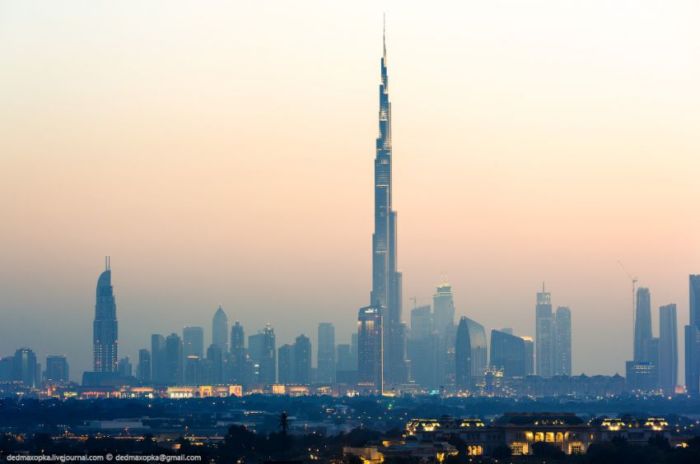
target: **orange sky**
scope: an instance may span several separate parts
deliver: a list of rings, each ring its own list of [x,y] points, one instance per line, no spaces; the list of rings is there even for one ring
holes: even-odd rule
[[[0,292],[0,356],[28,343],[40,354],[67,352],[77,372],[89,366],[95,283],[105,254],[111,254],[123,353],[134,357],[152,332],[180,331],[183,325],[209,325],[218,303],[250,333],[273,321],[281,344],[303,331],[315,338],[317,321],[335,322],[340,343],[349,339],[358,307],[369,302],[373,164],[382,12],[387,11],[390,85],[394,122],[395,207],[399,215],[399,266],[404,274],[404,320],[408,320],[411,296],[426,304],[444,275],[454,286],[457,311],[493,328],[510,326],[522,335],[533,335],[535,293],[544,279],[556,304],[573,308],[575,373],[619,373],[631,352],[630,285],[617,260],[651,288],[656,332],[659,304],[678,303],[679,329],[688,319],[687,274],[700,272],[699,157],[700,5],[692,1],[543,1],[450,1],[438,7],[422,2],[180,2],[0,2]]]

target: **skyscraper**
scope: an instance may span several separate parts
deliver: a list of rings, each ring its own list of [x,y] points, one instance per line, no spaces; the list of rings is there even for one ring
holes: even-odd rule
[[[455,351],[455,384],[461,388],[468,388],[474,385],[479,379],[483,378],[484,372],[487,366],[487,354],[488,350],[485,330],[483,326],[470,318],[463,316],[460,320],[456,333],[454,353]],[[469,370],[468,375],[463,372],[468,359]],[[462,331],[466,330],[466,334]],[[465,350],[469,350],[468,354]]]
[[[204,357],[204,329],[201,327],[185,327],[183,330],[183,356],[186,358],[190,356],[196,356],[201,359]]]
[[[571,310],[567,307],[558,307],[554,315],[555,336],[554,351],[554,375],[561,375],[570,376],[572,369],[571,326]]]
[[[293,366],[293,379],[296,384],[305,385],[309,385],[311,382],[311,351],[312,349],[310,339],[306,336],[302,334],[297,337],[294,344]]]
[[[433,318],[430,305],[415,307],[411,312],[411,325],[410,338],[416,340],[424,339],[430,336],[432,332]]]
[[[178,385],[183,383],[183,348],[181,339],[177,334],[173,333],[165,338],[165,368],[164,372],[165,376],[165,383],[169,385]]]
[[[228,346],[228,319],[226,314],[223,310],[221,306],[219,306],[213,318],[212,325],[212,343],[216,345],[221,349],[222,353],[225,353],[229,351]]]
[[[397,214],[392,208],[392,149],[391,126],[391,104],[389,98],[386,45],[386,38],[384,34],[383,53],[380,64],[381,80],[379,87],[379,135],[376,140],[376,155],[374,163],[374,232],[372,238],[372,288],[370,296],[370,306],[383,311],[383,357],[384,381],[392,384],[403,383],[407,381],[407,369],[405,357],[405,332],[401,318],[402,275],[397,270]]]
[[[46,363],[45,380],[49,382],[66,383],[69,381],[69,365],[66,357],[62,355],[49,355],[46,359]]]
[[[446,337],[453,336],[454,328],[455,307],[451,285],[447,283],[443,283],[437,287],[436,292],[433,297],[433,327],[441,337]]]
[[[208,371],[206,376],[209,383],[214,384],[219,384],[223,383],[224,367],[224,353],[219,344],[212,343],[207,349],[206,358]]]
[[[470,389],[472,385],[472,354],[469,325],[466,317],[462,317],[459,322],[456,333],[455,354],[455,384],[459,390]]]
[[[108,256],[105,261],[106,269],[101,274],[98,279],[96,291],[95,317],[93,325],[93,362],[94,372],[117,372],[118,344],[118,325],[116,315],[116,306],[111,279],[110,259]]]
[[[690,323],[685,328],[685,375],[686,389],[689,394],[694,395],[700,394],[700,275],[689,275],[689,319]]]
[[[129,357],[125,357],[118,360],[118,368],[117,370],[120,377],[131,377],[132,375],[133,367]]]
[[[636,296],[635,321],[634,330],[634,362],[657,362],[651,359],[650,352],[650,345],[652,337],[651,314],[651,306],[650,293],[648,288],[638,288]]]
[[[534,342],[532,338],[533,337],[525,336],[521,338],[523,338],[525,345],[525,375],[534,375]]]
[[[659,308],[659,327],[660,327],[658,347],[658,373],[659,387],[667,394],[674,394],[677,383],[678,357],[677,332],[677,313],[675,304],[669,304]]]
[[[544,377],[551,377],[554,373],[554,329],[551,298],[551,294],[546,291],[543,283],[542,292],[537,292],[535,348],[536,366],[537,375]]]
[[[231,380],[236,383],[243,383],[248,381],[245,375],[246,358],[245,339],[244,327],[236,320],[234,324],[231,328],[231,341],[230,345],[231,351]]]
[[[166,367],[166,353],[165,338],[159,334],[151,334],[151,381],[155,384],[164,384],[167,382]]]
[[[256,370],[258,374],[256,381],[260,384],[265,385],[273,384],[276,382],[277,366],[277,359],[275,334],[273,328],[268,324],[262,331],[257,334],[250,336],[248,340],[249,348],[249,352],[252,360],[257,366]]]
[[[13,363],[13,380],[20,381],[27,387],[37,387],[39,383],[36,355],[30,348],[20,348],[15,351]]]
[[[382,328],[383,323],[382,310],[380,307],[368,306],[360,309],[358,315],[358,383],[370,389],[381,393],[383,390],[383,376],[384,370],[382,365],[384,360],[383,351],[383,344],[384,340]]]
[[[137,377],[143,384],[147,384],[151,383],[152,367],[152,360],[150,351],[147,349],[140,349],[138,354]]]
[[[436,292],[433,297],[433,329],[436,333],[438,337],[437,341],[438,345],[438,355],[436,367],[436,374],[439,384],[448,384],[454,381],[455,357],[455,334],[456,334],[454,322],[455,308],[451,284],[443,283],[437,287]]]
[[[278,382],[286,385],[294,383],[294,346],[290,344],[284,344],[278,348]]]
[[[527,355],[525,341],[524,339],[507,332],[496,330],[491,330],[491,358],[490,363],[491,367],[498,369],[502,369],[504,377],[524,377],[526,373]]]
[[[335,382],[335,329],[332,323],[320,323],[318,329],[318,341],[317,364],[317,377],[319,382],[324,383],[331,383]]]

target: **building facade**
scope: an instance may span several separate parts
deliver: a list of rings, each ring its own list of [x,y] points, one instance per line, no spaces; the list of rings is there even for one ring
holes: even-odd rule
[[[93,372],[106,372],[111,373],[117,371],[118,351],[118,325],[116,315],[116,304],[111,279],[110,257],[106,257],[105,269],[98,278],[96,293],[95,316],[93,326]]]

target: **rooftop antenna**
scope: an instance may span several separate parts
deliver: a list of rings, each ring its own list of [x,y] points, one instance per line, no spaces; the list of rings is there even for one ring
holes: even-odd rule
[[[105,256],[105,270],[110,270],[111,268],[111,257],[109,256]]]
[[[383,16],[383,55],[386,62],[386,14],[384,11]]]

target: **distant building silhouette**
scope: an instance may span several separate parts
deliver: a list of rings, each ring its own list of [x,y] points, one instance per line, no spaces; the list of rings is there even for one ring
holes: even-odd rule
[[[571,337],[572,329],[571,310],[567,307],[558,307],[554,315],[555,342],[554,345],[554,375],[561,375],[570,376],[572,372],[572,341]]]
[[[192,326],[183,328],[183,357],[196,356],[200,359],[204,357],[204,329],[201,327],[192,327]]]
[[[317,363],[317,380],[321,383],[331,383],[335,382],[336,359],[335,358],[336,351],[335,346],[335,329],[332,323],[320,323],[318,327],[318,340]]]
[[[487,365],[487,356],[488,350],[485,330],[483,326],[470,318],[463,316],[460,319],[456,334],[455,350],[455,384],[460,388],[471,388],[483,378]],[[468,373],[463,372],[468,361],[469,369]]]
[[[273,329],[269,324],[260,333],[250,336],[248,340],[249,352],[251,358],[255,366],[255,382],[262,385],[274,384],[276,381],[277,367],[275,334]]]
[[[21,348],[16,350],[13,361],[13,380],[21,382],[27,387],[37,387],[39,384],[39,380],[37,360],[34,351],[29,348]]]
[[[433,297],[433,329],[437,336],[438,351],[436,369],[437,384],[441,385],[445,385],[453,383],[455,379],[455,342],[456,328],[454,324],[455,310],[454,299],[451,285],[447,283],[442,283],[437,287],[436,292]]]
[[[490,364],[492,368],[502,370],[504,377],[524,377],[527,375],[528,353],[526,349],[526,341],[522,338],[506,332],[497,330],[491,330],[491,347]]]
[[[368,306],[360,309],[358,313],[358,383],[376,391],[382,392],[384,384],[383,379],[384,370],[383,365],[384,358],[383,353],[383,342],[384,338],[382,334],[383,321],[382,308],[374,306]]]
[[[685,379],[687,392],[692,395],[700,395],[700,275],[689,275],[689,325],[685,326]]]
[[[181,338],[177,334],[173,333],[165,338],[165,383],[169,385],[179,385],[183,383],[183,347]]]
[[[659,324],[658,369],[659,387],[667,394],[671,394],[675,393],[675,389],[678,382],[678,353],[677,330],[677,311],[675,303],[659,307]]]
[[[207,383],[216,385],[224,382],[224,352],[219,344],[213,343],[207,348],[206,359],[207,372],[206,377]]]
[[[245,344],[245,333],[243,327],[238,320],[231,326],[231,343],[230,341],[231,357],[230,375],[232,383],[247,384],[250,380],[247,374],[247,354]]]
[[[218,345],[222,352],[224,353],[229,351],[228,344],[228,337],[229,333],[228,324],[228,317],[220,305],[214,315],[212,322],[212,344]]]
[[[294,346],[290,344],[284,344],[278,348],[278,382],[286,385],[294,383]]]
[[[167,384],[167,376],[166,372],[167,368],[166,361],[166,348],[164,336],[159,334],[151,334],[151,381],[155,384]]]
[[[147,349],[140,349],[138,354],[137,377],[139,381],[143,384],[150,384],[152,381],[152,359],[150,351]]]
[[[128,356],[120,359],[119,358],[117,371],[120,377],[131,377],[133,373],[133,366]]]
[[[638,362],[655,362],[650,353],[650,346],[652,337],[651,314],[651,302],[650,293],[648,288],[638,288],[636,295],[635,319],[634,332],[634,348],[633,361]]]
[[[554,374],[554,344],[555,330],[553,318],[551,299],[551,294],[545,291],[544,284],[541,292],[537,292],[535,346],[536,356],[536,374],[542,377],[552,377]]]
[[[111,277],[110,258],[106,257],[106,269],[101,274],[98,279],[96,293],[95,316],[93,326],[93,368],[94,372],[106,372],[111,373],[117,371],[118,348],[118,325],[116,315],[116,305],[111,282]]]
[[[46,359],[45,381],[53,383],[66,383],[70,381],[69,372],[69,364],[66,356],[60,355],[49,355]]]
[[[463,390],[472,388],[472,353],[469,327],[466,317],[462,317],[459,322],[456,333],[455,356],[455,384],[458,389]]]
[[[411,379],[425,388],[438,388],[442,380],[439,376],[440,371],[444,373],[445,369],[439,369],[440,363],[446,363],[446,357],[447,353],[443,341],[433,329],[433,316],[430,305],[415,307],[411,312],[411,330],[407,345],[408,357],[411,364]]]
[[[294,364],[293,375],[294,383],[301,385],[309,385],[311,382],[311,363],[312,349],[310,339],[306,336],[302,334],[297,337],[294,344],[293,366]]]

